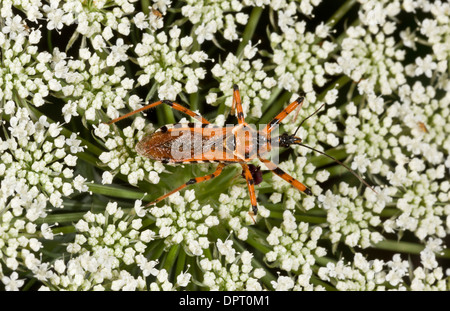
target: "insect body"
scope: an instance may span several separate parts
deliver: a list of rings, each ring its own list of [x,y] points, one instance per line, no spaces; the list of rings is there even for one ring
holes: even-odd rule
[[[238,86],[234,85],[232,109],[232,114],[236,113],[238,124],[230,127],[221,127],[211,124],[198,114],[172,101],[164,100],[150,104],[111,121],[107,124],[112,124],[139,112],[164,104],[169,105],[174,109],[182,112],[200,121],[202,123],[180,123],[172,125],[165,125],[152,134],[145,137],[136,145],[137,152],[143,156],[165,163],[194,163],[215,162],[219,163],[214,172],[205,176],[193,178],[177,188],[162,196],[147,205],[155,204],[171,195],[190,185],[209,180],[218,176],[227,164],[236,163],[242,166],[242,174],[246,179],[252,207],[250,214],[253,218],[258,212],[256,195],[254,185],[260,182],[260,171],[248,162],[258,159],[265,164],[267,168],[299,190],[309,195],[313,194],[308,187],[285,172],[274,163],[265,157],[272,148],[273,142],[282,147],[288,147],[293,144],[301,145],[325,155],[331,158],[348,169],[356,176],[360,178],[346,166],[337,160],[317,150],[302,144],[302,139],[293,135],[285,134],[272,138],[272,133],[278,126],[281,121],[297,108],[301,108],[304,98],[300,97],[289,105],[261,130],[257,130],[245,122]]]

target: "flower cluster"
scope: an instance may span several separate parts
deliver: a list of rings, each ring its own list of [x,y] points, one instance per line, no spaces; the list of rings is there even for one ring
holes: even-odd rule
[[[409,0],[359,0],[342,2],[327,0],[226,0],[222,1],[164,0],[88,0],[0,0],[0,288],[10,290],[37,288],[44,290],[444,290],[450,289],[449,252],[445,243],[450,232],[450,85],[448,65],[450,58],[450,4],[445,1]],[[179,120],[179,110],[159,121],[160,111],[146,110],[154,125],[137,114],[128,120],[110,125],[103,123],[118,118],[125,110],[136,110],[157,98],[177,101],[224,127],[234,97],[233,84],[239,86],[245,120],[251,125],[268,123],[288,105],[304,94],[302,109],[281,115],[283,120],[271,136],[294,135],[302,140],[287,148],[275,148],[267,155],[279,168],[269,172],[258,158],[249,162],[267,173],[255,186],[259,214],[253,216],[247,182],[241,175],[240,163],[229,163],[217,178],[201,183],[188,182],[179,192],[173,190],[194,176],[207,176],[218,163],[194,165],[166,165],[139,155],[135,145],[166,121]],[[299,191],[282,171],[311,189],[312,196]],[[164,194],[169,194],[156,205],[147,204]],[[226,146],[231,150],[238,140],[228,139]],[[379,249],[389,256],[379,257]],[[185,118],[178,122],[194,122]]]
[[[81,1],[71,0],[67,1],[51,0],[48,5],[44,5],[40,18],[44,17],[47,21],[47,29],[52,30],[61,31],[64,26],[69,26],[76,23],[77,27],[73,37],[76,38],[80,35],[84,36],[93,40],[94,44],[97,43],[104,44],[104,40],[109,40],[113,35],[113,31],[126,36],[130,34],[131,28],[131,20],[127,17],[136,10],[132,0],[118,1],[107,6],[105,1]],[[34,12],[37,4],[33,3],[26,12]]]
[[[255,269],[252,263],[253,254],[247,251],[237,254],[235,249],[233,247],[233,240],[228,240],[224,241],[217,239],[216,246],[220,255],[218,259],[212,259],[205,258],[201,260],[199,264],[204,273],[202,283],[202,285],[211,290],[216,290],[237,291],[241,290],[254,291],[261,291],[263,288],[259,280],[266,275],[264,269],[257,268]]]
[[[306,157],[298,157],[294,160],[287,160],[280,163],[279,168],[281,169],[310,188],[314,195],[315,196],[306,196],[297,189],[277,175],[273,173],[272,178],[274,192],[270,197],[271,202],[276,204],[283,201],[284,205],[287,210],[294,210],[300,206],[298,204],[300,201],[302,210],[308,210],[315,207],[316,196],[320,194],[323,190],[316,182],[324,182],[328,179],[329,173],[326,171],[315,172],[316,167],[311,163],[307,163]]]
[[[33,120],[27,109],[17,107],[13,101],[8,101],[3,111],[8,121],[3,121],[2,127],[8,131],[9,136],[4,140],[0,137],[0,208],[3,212],[0,222],[0,252],[2,256],[1,265],[7,268],[12,273],[9,277],[2,273],[2,281],[9,290],[17,290],[23,285],[24,281],[19,279],[16,271],[25,268],[40,280],[46,279],[45,263],[41,262],[39,253],[43,247],[43,240],[53,240],[54,236],[51,227],[43,220],[49,213],[48,204],[54,208],[64,208],[63,198],[72,196],[75,192],[87,192],[86,179],[75,173],[74,168],[77,162],[77,153],[84,150],[75,134],[68,138],[61,134],[62,127],[56,123],[49,123],[46,116],[41,116],[37,122]],[[42,226],[38,226],[37,221],[43,221]]]
[[[403,66],[400,62],[404,60],[405,55],[405,51],[399,49],[395,49],[395,38],[391,36],[391,30],[387,33],[380,32],[375,35],[370,33],[362,26],[352,26],[347,31],[348,36],[341,43],[342,50],[337,60],[337,62],[345,75],[349,76],[354,82],[364,81],[360,89],[367,94],[371,94],[375,88],[379,89],[382,95],[389,95],[400,86],[406,83],[406,79]]]
[[[321,237],[322,231],[322,227],[317,227],[310,229],[308,223],[301,222],[297,224],[295,217],[291,211],[286,210],[283,214],[283,221],[280,227],[273,227],[266,239],[269,244],[273,247],[272,251],[266,253],[265,258],[268,262],[287,272],[296,272],[298,278],[297,285],[305,289],[310,289],[314,287],[310,283],[310,279],[313,273],[312,268],[316,262],[315,257],[322,257],[326,255],[326,250],[316,244]],[[279,281],[275,287],[281,286]]]
[[[368,95],[368,108],[359,109],[360,118],[356,116],[357,110],[353,103],[347,106],[346,133],[344,140],[347,152],[358,154],[354,158],[351,168],[356,169],[362,173],[367,172],[384,176],[390,184],[390,195],[400,195],[397,204],[400,214],[384,223],[385,231],[390,232],[408,230],[413,232],[422,240],[429,236],[437,236],[442,238],[446,233],[445,220],[448,216],[448,208],[435,208],[435,202],[448,202],[448,186],[445,180],[445,161],[443,149],[448,153],[448,137],[444,118],[448,118],[448,113],[444,113],[444,117],[435,113],[436,109],[448,110],[448,95],[439,100],[433,98],[435,92],[426,90],[421,83],[417,82],[412,87],[406,86],[401,88],[402,103],[395,101],[385,112],[383,108],[384,100]],[[388,166],[382,159],[389,160],[394,159],[395,167]],[[398,187],[406,187],[401,191],[397,191]],[[430,102],[430,105],[424,105],[423,102]],[[379,116],[384,113],[381,121]]]
[[[336,263],[329,262],[326,266],[319,269],[318,274],[321,279],[332,283],[339,290],[384,290],[387,282],[394,288],[399,289],[405,289],[402,281],[403,277],[407,276],[409,264],[406,260],[401,260],[400,255],[395,255],[392,260],[386,263],[382,260],[376,259],[368,261],[361,253],[356,253],[352,262],[346,262],[342,259]]]
[[[186,4],[182,6],[181,11],[182,15],[188,18],[189,21],[194,25],[196,38],[198,43],[202,44],[205,40],[209,41],[216,40],[215,35],[217,32],[221,32],[226,40],[232,41],[238,39],[237,28],[237,24],[244,25],[248,22],[249,15],[242,12],[243,4],[239,1],[230,0],[222,1],[220,5],[216,5],[213,1],[205,0],[201,1],[189,0],[185,0]]]
[[[4,212],[0,220],[0,253],[2,257],[0,264],[2,268],[0,271],[2,276],[1,280],[7,290],[18,290],[24,285],[24,280],[20,279],[17,272],[24,268],[35,273],[39,270],[36,263],[39,251],[43,248],[43,244],[39,239],[39,228],[34,222],[29,220],[25,215],[24,206],[20,207],[16,196],[7,204],[4,200],[0,200],[0,207]],[[30,192],[25,184],[17,183],[18,193],[22,194],[23,200],[25,196],[24,193],[28,193],[28,197],[36,196],[36,189]],[[41,197],[34,200],[34,205],[45,203],[45,199]],[[53,234],[50,233],[44,237],[48,239],[53,239]],[[48,227],[47,223],[40,228],[44,232],[45,227]],[[8,210],[9,206],[14,206],[14,211]],[[41,202],[37,202],[40,198]],[[7,276],[9,272],[11,276]]]
[[[195,198],[195,190],[187,190],[182,197],[178,192],[168,198],[169,204],[161,207],[156,206],[149,208],[148,213],[156,219],[155,225],[156,225],[155,231],[159,238],[164,239],[164,243],[169,246],[182,244],[189,255],[200,256],[203,254],[203,250],[209,248],[208,232],[210,228],[219,224],[219,220],[217,216],[212,215],[214,209],[209,205],[200,205]]]
[[[92,121],[99,118],[99,111],[105,109],[109,118],[115,118],[118,114],[117,110],[124,107],[127,94],[134,86],[134,81],[124,77],[125,73],[125,66],[118,66],[118,62],[128,59],[125,53],[128,48],[120,38],[115,46],[112,47],[112,51],[107,58],[102,58],[88,49],[79,49],[80,59],[74,60],[67,57],[66,53],[61,52],[57,49],[53,50],[53,55],[44,52],[40,57],[46,65],[44,67],[47,72],[54,72],[54,79],[55,86],[52,90],[54,95],[61,98],[70,98],[61,110],[66,122],[69,122],[73,116],[79,116],[79,112],[82,111],[81,115],[83,119]],[[128,101],[132,104],[137,101],[132,98]],[[108,69],[114,69],[109,72]]]
[[[0,66],[0,99],[5,101],[14,100],[14,92],[24,99],[29,98],[33,93],[32,103],[36,106],[42,106],[44,103],[44,99],[49,93],[51,86],[49,82],[51,79],[51,73],[44,71],[45,65],[39,55],[37,44],[41,38],[41,32],[39,29],[27,30],[26,22],[18,15],[13,17],[9,16],[5,18],[5,25],[0,32],[0,48],[2,51],[2,66]],[[47,72],[46,79],[40,75]]]

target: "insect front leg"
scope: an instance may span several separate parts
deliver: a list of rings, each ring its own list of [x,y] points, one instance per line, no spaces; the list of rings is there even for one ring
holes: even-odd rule
[[[312,193],[310,189],[302,183],[297,180],[285,172],[281,169],[274,163],[269,160],[263,158],[259,158],[267,167],[270,170],[299,190],[303,192],[308,195],[312,195]]]

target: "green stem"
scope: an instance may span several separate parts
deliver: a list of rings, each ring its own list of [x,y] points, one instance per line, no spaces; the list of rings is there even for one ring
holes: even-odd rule
[[[52,33],[52,31],[47,30],[47,41],[48,51],[53,51],[52,38],[51,39]]]
[[[75,227],[71,225],[69,226],[59,227],[55,228],[52,230],[54,234],[62,233],[63,235],[76,232]]]
[[[345,174],[348,173],[350,174],[345,168],[339,165],[337,165],[327,168],[327,171],[330,173],[329,178],[336,177],[336,176],[341,177]]]
[[[199,109],[199,93],[197,92],[190,94],[190,107],[192,111],[200,110]]]
[[[81,152],[76,154],[76,156],[80,159],[90,164],[95,167],[99,166],[98,165],[98,157],[96,157],[86,152]]]
[[[309,216],[299,215],[295,215],[295,219],[300,222],[310,223],[315,224],[321,224],[326,222],[326,218],[322,217]],[[283,212],[270,211],[270,217],[272,218],[279,219],[283,219]]]
[[[336,260],[326,257],[319,257],[315,256],[315,259],[316,263],[320,265],[321,266],[325,266],[329,263],[331,262],[332,263],[336,263]]]
[[[384,208],[382,212],[380,213],[380,217],[391,217],[399,214],[401,212],[398,209],[394,208]]]
[[[271,251],[271,248],[258,241],[259,239],[263,239],[254,231],[256,230],[249,230],[249,235],[247,240],[245,241],[250,245],[254,247],[254,248],[258,250],[262,253],[265,254]]]
[[[200,92],[196,92],[191,94],[190,95],[189,101],[190,105],[190,109],[194,111],[201,109],[199,107],[200,100],[199,93]],[[200,50],[200,45],[197,40],[194,40],[194,42],[190,51],[192,53],[193,53]],[[192,65],[191,63],[191,68],[194,70],[199,67],[199,64],[197,63],[193,63]]]
[[[173,110],[172,108],[166,105],[163,106],[165,120],[165,124],[176,124],[174,115]]]
[[[243,50],[253,36],[262,13],[263,9],[262,7],[254,7],[252,11],[248,22],[245,28],[244,32],[242,36],[242,40],[238,46],[236,54],[240,55]]]

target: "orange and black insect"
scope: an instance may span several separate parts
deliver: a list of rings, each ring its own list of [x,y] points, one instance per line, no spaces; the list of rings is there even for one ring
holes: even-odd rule
[[[246,179],[249,192],[252,209],[249,216],[256,216],[258,211],[255,184],[261,183],[261,170],[248,162],[258,159],[265,164],[267,168],[300,191],[308,195],[313,195],[308,187],[285,172],[274,163],[265,157],[273,147],[288,147],[292,145],[300,145],[320,153],[332,159],[343,166],[352,173],[366,185],[373,190],[365,181],[344,164],[336,159],[322,152],[303,144],[301,138],[295,136],[302,123],[318,112],[323,106],[302,121],[294,134],[290,135],[286,133],[272,138],[272,133],[287,116],[296,109],[300,109],[305,99],[301,96],[290,104],[261,130],[257,130],[245,122],[238,85],[234,85],[233,98],[231,113],[236,113],[238,124],[231,127],[220,127],[210,123],[198,114],[173,101],[167,100],[161,100],[138,109],[113,120],[107,124],[112,124],[135,114],[162,104],[167,105],[196,119],[202,123],[179,123],[171,125],[165,125],[152,134],[144,137],[136,146],[136,151],[142,156],[165,163],[182,163],[187,164],[213,162],[220,162],[214,172],[205,176],[193,178],[177,188],[158,198],[146,206],[155,204],[188,186],[215,178],[220,174],[226,165],[236,163],[242,166],[242,175]]]

